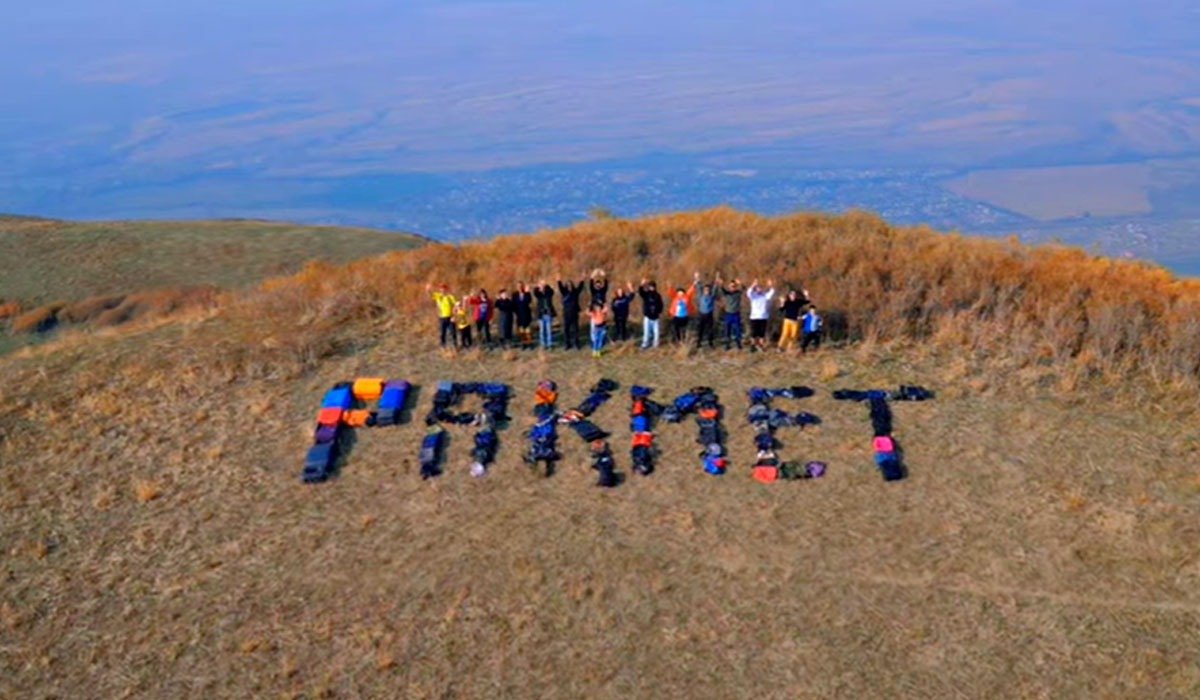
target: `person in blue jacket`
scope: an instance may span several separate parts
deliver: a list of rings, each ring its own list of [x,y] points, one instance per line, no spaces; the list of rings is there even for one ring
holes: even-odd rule
[[[695,347],[700,348],[707,336],[709,348],[715,348],[715,305],[717,301],[717,295],[713,283],[702,283],[700,272],[694,274],[693,287],[693,298],[698,314],[698,328]]]
[[[823,328],[823,320],[817,311],[816,306],[810,306],[804,315],[801,320],[802,331],[801,352],[807,352],[807,348],[812,345],[814,350],[819,349]]]

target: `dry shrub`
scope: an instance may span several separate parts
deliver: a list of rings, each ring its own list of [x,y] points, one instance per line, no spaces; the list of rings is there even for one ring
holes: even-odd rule
[[[60,321],[67,323],[82,323],[90,321],[106,311],[120,305],[124,300],[124,295],[110,295],[106,296],[95,296],[67,305],[59,314]]]
[[[133,488],[135,499],[140,503],[147,503],[158,498],[161,494],[161,489],[158,483],[152,480],[146,480],[140,479],[134,481]]]
[[[137,292],[125,296],[119,304],[94,316],[94,325],[101,327],[115,326],[135,320],[150,319],[164,316],[176,311],[214,304],[217,297],[217,291],[214,286],[196,287],[164,288]]]
[[[432,333],[434,322],[425,282],[447,283],[452,290],[513,288],[514,283],[561,276],[582,279],[594,268],[605,268],[613,285],[651,276],[663,285],[690,280],[694,270],[743,280],[775,278],[778,287],[806,287],[826,318],[829,340],[911,340],[964,350],[1017,367],[1040,361],[1072,365],[1084,354],[1090,366],[1109,373],[1147,370],[1164,379],[1196,380],[1200,363],[1200,283],[1180,280],[1155,265],[1094,257],[1081,250],[1058,246],[1028,247],[1015,242],[938,233],[926,228],[894,228],[873,215],[857,212],[840,216],[805,214],[771,218],[721,208],[632,220],[606,219],[582,222],[566,229],[455,246],[433,245],[340,266],[312,264],[295,276],[272,281],[230,305],[226,315],[242,327],[234,339],[231,372],[302,372],[320,358],[369,342],[390,327],[404,326],[408,332]]]
[[[13,318],[11,324],[11,332],[16,333],[42,333],[53,329],[58,324],[58,314],[66,306],[61,301],[41,306]]]
[[[22,308],[19,302],[13,301],[4,302],[0,300],[0,321],[5,321],[20,315]]]

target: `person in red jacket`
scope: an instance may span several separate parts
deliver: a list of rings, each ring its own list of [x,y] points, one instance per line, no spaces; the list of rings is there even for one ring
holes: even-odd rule
[[[490,346],[492,342],[490,331],[490,323],[494,315],[494,305],[485,289],[480,289],[477,294],[468,297],[467,302],[471,309],[471,315],[481,342],[485,346]]]

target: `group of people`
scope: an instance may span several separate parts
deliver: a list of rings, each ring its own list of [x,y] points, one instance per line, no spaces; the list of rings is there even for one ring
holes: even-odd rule
[[[554,286],[544,279],[531,287],[522,281],[511,290],[501,289],[493,299],[484,288],[455,298],[445,284],[425,287],[438,310],[440,345],[470,348],[477,341],[486,346],[534,348],[533,325],[537,324],[537,345],[544,349],[555,348],[555,321],[561,317],[558,330],[565,349],[582,349],[581,322],[588,321],[590,347],[594,357],[600,357],[607,343],[630,341],[630,316],[635,300],[639,302],[642,319],[641,349],[659,347],[661,322],[668,319],[673,344],[695,343],[696,347],[717,347],[719,321],[724,349],[743,348],[742,301],[745,297],[749,308],[749,349],[766,351],[776,289],[772,279],[761,285],[756,278],[747,287],[738,279],[724,280],[719,273],[709,282],[696,272],[690,285],[669,289],[665,299],[654,280],[643,279],[636,288],[632,282],[611,287],[604,271],[598,269],[582,280],[556,279]],[[782,353],[798,344],[801,352],[819,348],[823,333],[823,321],[805,289],[789,288],[775,303],[782,323],[777,346]],[[494,342],[491,323],[499,319],[499,337]]]

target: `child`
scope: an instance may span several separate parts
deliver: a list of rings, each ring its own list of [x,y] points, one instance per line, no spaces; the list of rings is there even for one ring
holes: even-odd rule
[[[597,358],[601,357],[607,334],[608,307],[603,303],[599,302],[593,302],[589,311],[591,345],[593,358]]]
[[[459,343],[459,347],[464,349],[472,347],[471,317],[465,295],[462,300],[456,302],[453,307],[452,312],[453,323],[458,333]]]
[[[815,306],[811,306],[802,318],[802,328],[801,353],[807,352],[807,349],[811,344],[815,350],[819,349],[822,334],[823,320],[817,312]]]

